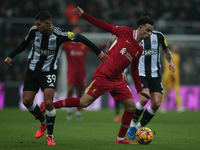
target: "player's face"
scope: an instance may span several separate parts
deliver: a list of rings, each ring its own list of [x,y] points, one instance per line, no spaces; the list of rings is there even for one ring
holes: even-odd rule
[[[48,33],[48,25],[47,21],[45,21],[41,22],[40,20],[36,20],[35,22],[37,27],[40,32],[40,33],[44,34]]]
[[[153,26],[149,24],[145,24],[147,25],[142,25],[141,28],[140,32],[141,32],[142,39],[146,39],[150,37],[152,30],[153,32],[154,26]]]

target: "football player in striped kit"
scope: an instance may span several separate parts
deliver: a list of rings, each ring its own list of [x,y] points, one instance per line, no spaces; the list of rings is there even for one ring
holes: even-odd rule
[[[36,132],[35,137],[38,138],[42,137],[46,128],[47,128],[47,136],[46,134],[47,145],[54,145],[56,144],[53,139],[53,130],[56,113],[53,103],[53,99],[55,91],[55,87],[57,74],[57,64],[62,47],[62,43],[69,41],[81,42],[91,48],[101,61],[106,62],[108,57],[108,56],[98,49],[98,47],[96,46],[84,36],[77,34],[73,32],[65,32],[56,27],[52,23],[52,15],[47,11],[44,10],[40,12],[35,16],[35,21],[36,25],[32,26],[24,40],[13,52],[11,52],[5,60],[6,64],[11,66],[12,61],[15,56],[19,53],[25,50],[31,43],[32,47],[28,56],[28,67],[24,83],[23,94],[23,103],[29,111],[31,113],[41,122],[40,129]],[[38,106],[34,101],[35,96],[40,87],[44,94],[44,100],[46,109],[46,119]]]
[[[150,94],[152,98],[151,100],[151,104],[144,112],[144,108],[147,103],[149,99],[143,96],[139,93],[139,101],[136,105],[136,111],[131,121],[131,122],[128,133],[128,137],[135,139],[135,133],[138,129],[147,125],[154,116],[161,104],[163,92],[163,89],[161,81],[161,71],[160,54],[161,46],[165,54],[165,57],[168,62],[168,66],[169,70],[174,73],[175,71],[175,67],[172,60],[172,55],[170,51],[169,52],[168,44],[164,36],[161,32],[153,30],[151,35],[150,38],[142,40],[141,42],[143,46],[144,49],[141,58],[140,56],[139,64],[138,69],[139,67],[139,74],[143,90]],[[143,113],[141,120],[137,123],[142,113]]]

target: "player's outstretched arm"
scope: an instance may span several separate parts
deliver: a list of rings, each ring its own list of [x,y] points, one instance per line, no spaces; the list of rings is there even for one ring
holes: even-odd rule
[[[77,6],[77,8],[73,9],[72,12],[73,13],[77,15],[78,15],[86,20],[97,27],[105,31],[113,33],[112,32],[113,28],[111,28],[115,25],[111,25],[103,21],[93,17],[90,15],[84,12],[81,8]]]

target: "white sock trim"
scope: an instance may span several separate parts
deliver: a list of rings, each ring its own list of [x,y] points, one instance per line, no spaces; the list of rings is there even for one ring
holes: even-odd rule
[[[136,127],[136,130],[140,129],[142,127],[140,122],[139,122]]]
[[[34,102],[33,101],[33,105],[31,106],[32,107],[26,108],[30,111],[34,110],[37,104]]]
[[[144,106],[142,106],[139,102],[136,104],[136,108],[139,110],[144,110]]]
[[[153,111],[150,105],[147,109],[147,110],[151,115],[155,115],[156,112]]]
[[[46,115],[50,117],[54,117],[56,114],[56,109],[54,107],[54,109],[50,111],[46,110]]]
[[[124,137],[117,137],[117,140],[120,141],[124,140],[126,138]]]
[[[130,127],[136,127],[137,123],[135,123],[132,119],[131,122]]]

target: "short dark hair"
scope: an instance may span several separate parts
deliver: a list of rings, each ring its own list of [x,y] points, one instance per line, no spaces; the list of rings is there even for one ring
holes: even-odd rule
[[[149,24],[153,26],[154,26],[154,21],[150,15],[148,14],[144,14],[141,16],[142,17],[138,19],[137,22],[136,21],[138,28],[140,25],[144,25]]]
[[[48,11],[44,10],[41,11],[35,16],[35,20],[40,20],[42,22],[46,20],[50,20],[51,21],[52,20],[52,16]]]

